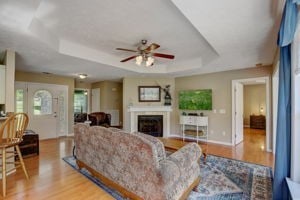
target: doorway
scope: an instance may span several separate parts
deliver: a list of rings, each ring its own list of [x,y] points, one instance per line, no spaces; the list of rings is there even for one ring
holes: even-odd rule
[[[100,88],[96,88],[92,89],[91,95],[92,97],[91,112],[99,112],[100,110]]]
[[[263,122],[258,123],[259,128],[264,128],[266,132],[265,146],[267,151],[270,152],[272,151],[271,146],[272,148],[271,141],[271,130],[270,126],[271,124],[270,119],[271,114],[270,89],[269,77],[260,77],[256,78],[245,79],[235,80],[232,81],[232,144],[234,146],[243,141],[244,133],[244,124],[251,126],[250,125],[250,120],[260,120]],[[256,106],[249,111],[244,108],[245,99],[244,96],[245,87],[249,85],[263,85],[263,89],[257,97],[263,99],[263,95],[265,97],[265,101],[261,100],[254,99],[252,100],[256,102],[260,102],[253,105]]]
[[[37,83],[19,82],[15,82],[15,92],[16,96],[15,101],[15,112],[24,112],[28,114],[30,120],[29,121],[28,128],[34,131],[39,134],[39,139],[43,139],[56,138],[60,136],[66,136],[68,132],[68,114],[67,110],[68,102],[68,90],[67,86],[61,85],[47,84]]]

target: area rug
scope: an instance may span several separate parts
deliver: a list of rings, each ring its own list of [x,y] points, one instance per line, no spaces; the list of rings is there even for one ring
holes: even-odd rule
[[[226,158],[216,156],[208,155],[206,160],[206,164],[200,161],[201,175],[201,179],[200,183],[195,190],[191,192],[188,199],[191,200],[238,200],[263,199],[265,200],[272,199],[272,172],[270,167],[263,166]],[[92,181],[111,195],[116,199],[123,200],[122,196],[116,191],[106,186],[97,179],[90,175],[88,171],[84,169],[79,170],[76,164],[76,160],[73,156],[69,156],[62,159],[65,161],[75,169]]]

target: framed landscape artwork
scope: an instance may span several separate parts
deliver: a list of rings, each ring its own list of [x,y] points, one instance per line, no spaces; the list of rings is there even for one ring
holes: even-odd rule
[[[160,102],[161,100],[161,95],[160,86],[139,86],[138,88],[139,102]]]
[[[200,89],[196,90],[189,90],[179,91],[179,109],[184,110],[212,110],[212,90],[210,89]]]

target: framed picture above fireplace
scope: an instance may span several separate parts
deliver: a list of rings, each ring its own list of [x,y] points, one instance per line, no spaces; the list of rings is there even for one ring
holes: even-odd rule
[[[160,86],[139,86],[138,88],[139,102],[160,102],[161,100],[161,95]]]

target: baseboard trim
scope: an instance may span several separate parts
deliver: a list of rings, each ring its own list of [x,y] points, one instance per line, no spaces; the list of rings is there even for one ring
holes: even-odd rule
[[[207,142],[217,144],[229,146],[233,146],[232,143],[224,142],[213,140],[207,140]],[[182,139],[182,136],[176,135],[171,134],[171,135],[168,136],[171,137],[179,139]],[[186,139],[192,140],[196,141],[196,139],[192,137],[187,137],[186,135]],[[198,141],[201,141],[206,142],[206,140],[204,139],[198,139]]]

